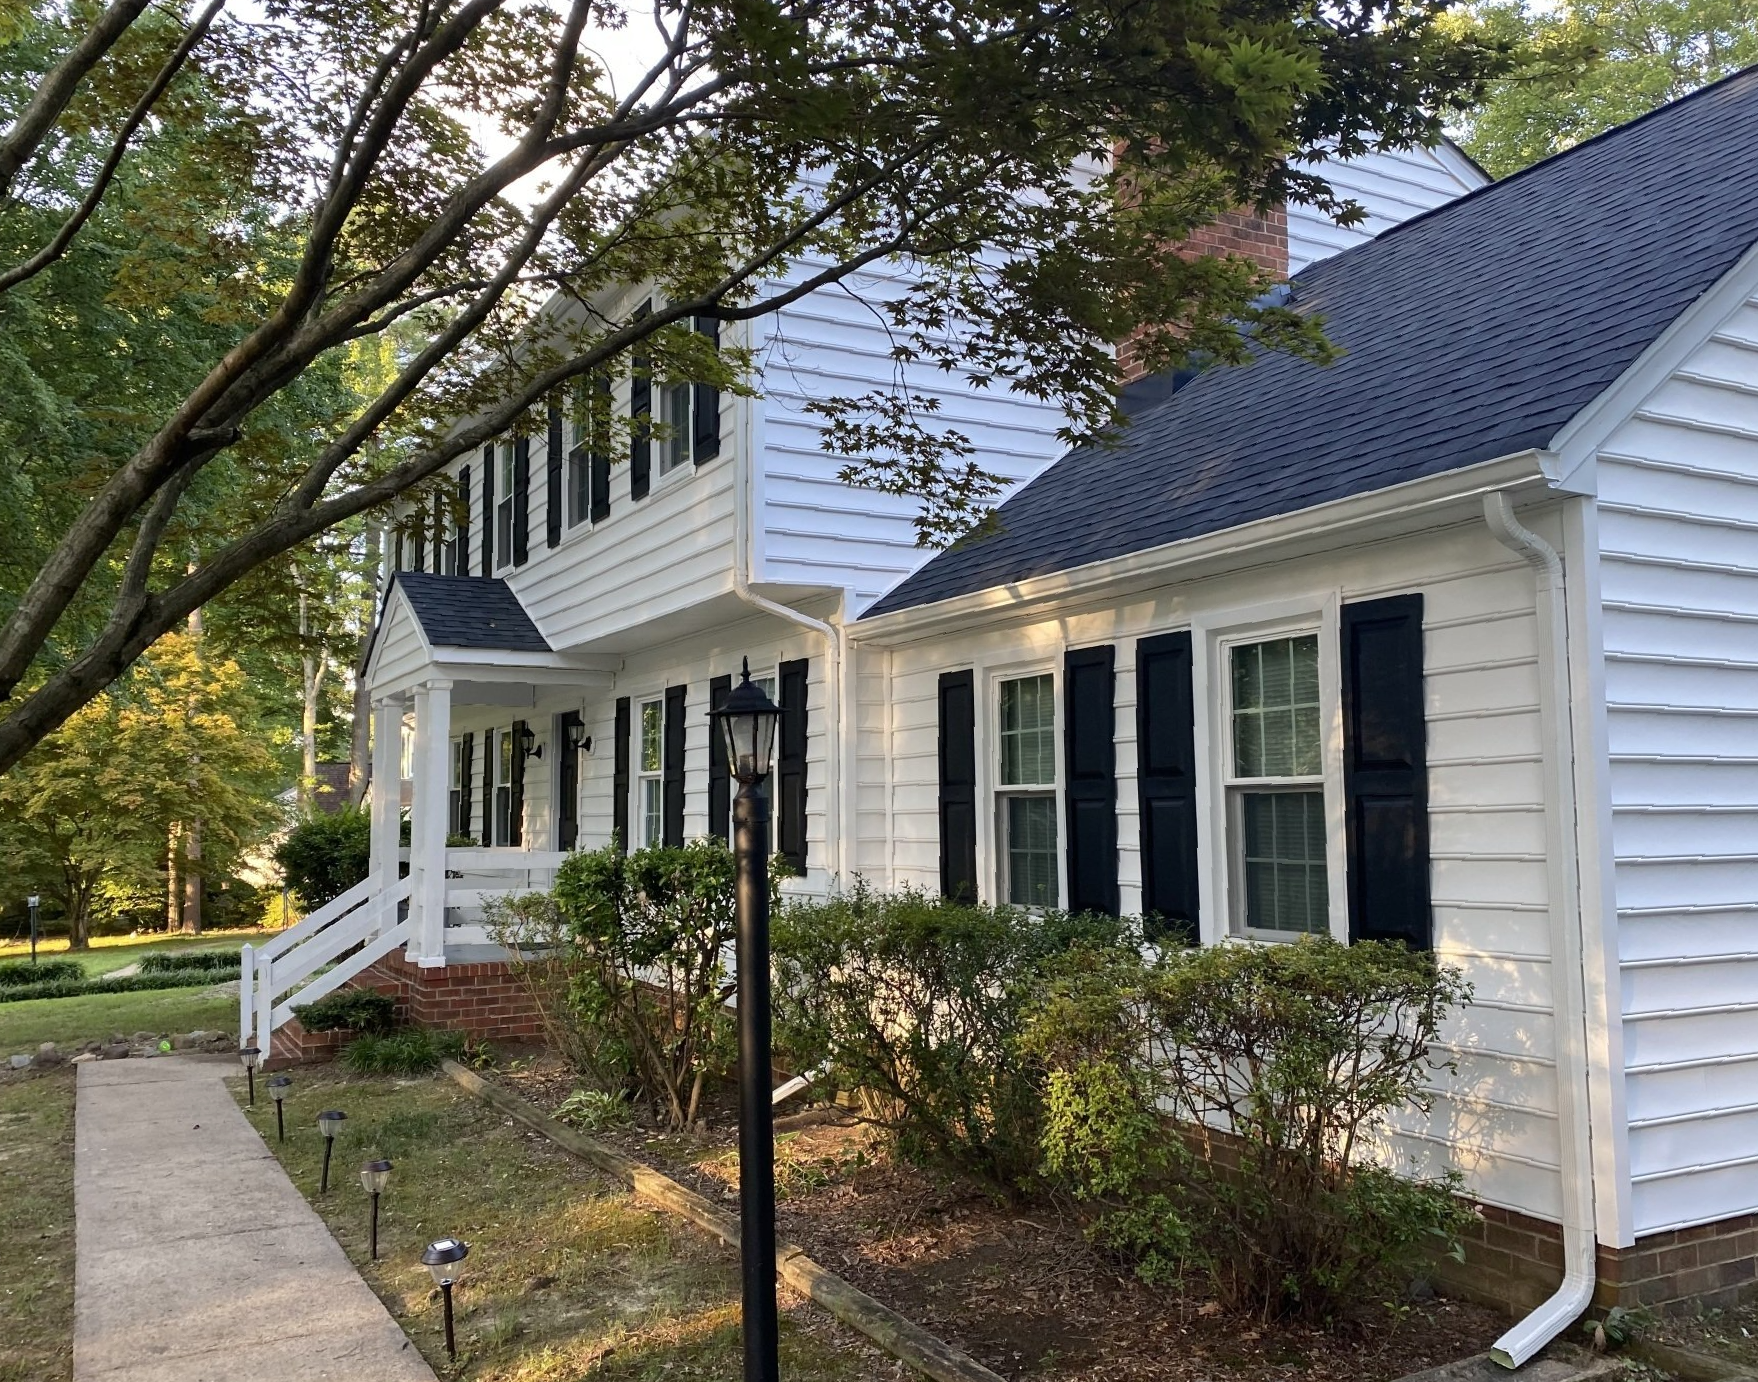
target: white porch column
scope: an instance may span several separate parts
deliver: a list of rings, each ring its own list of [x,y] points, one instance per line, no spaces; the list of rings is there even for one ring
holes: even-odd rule
[[[450,769],[450,718],[452,682],[436,677],[416,689],[413,798],[411,816],[411,897],[412,935],[408,949],[409,959],[425,967],[444,966],[445,859]]]
[[[373,703],[370,836],[371,840],[371,867],[375,892],[383,892],[395,887],[399,877],[401,762],[401,743],[403,704],[399,698],[382,698]]]

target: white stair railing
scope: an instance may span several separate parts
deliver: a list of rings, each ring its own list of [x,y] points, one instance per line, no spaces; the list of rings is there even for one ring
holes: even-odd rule
[[[273,1034],[293,1016],[293,989],[301,1003],[308,1003],[336,989],[408,939],[408,923],[396,920],[398,907],[409,895],[409,880],[403,879],[388,891],[372,895],[373,879],[368,878],[259,947],[244,946],[241,957],[240,1027],[242,1045],[256,1045],[267,1058]],[[339,957],[361,942],[368,942],[362,950],[338,963]],[[332,963],[334,967],[315,979],[319,970]]]

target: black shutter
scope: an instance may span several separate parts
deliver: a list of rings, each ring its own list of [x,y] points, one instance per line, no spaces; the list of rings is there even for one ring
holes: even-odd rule
[[[1069,910],[1117,915],[1119,908],[1117,852],[1114,685],[1115,649],[1105,646],[1068,651],[1065,660],[1065,740],[1067,843]]]
[[[512,722],[511,734],[512,740],[508,845],[521,846],[524,809],[525,775],[525,737],[527,722],[520,720]]]
[[[495,485],[494,444],[490,443],[484,446],[483,459],[483,508],[481,559],[481,576],[488,577],[493,576],[493,554],[495,522]]]
[[[590,521],[596,523],[608,518],[611,508],[610,478],[611,458],[608,448],[609,406],[610,380],[607,374],[594,375],[594,389],[599,398],[592,416],[590,435],[593,439],[593,449],[589,460],[590,475],[589,479]]]
[[[463,465],[458,472],[459,528],[456,536],[454,570],[458,575],[467,576],[469,572],[471,517],[471,494],[472,468],[468,465]]]
[[[483,808],[481,842],[484,847],[493,847],[497,842],[495,836],[495,806],[496,732],[490,729],[484,731]]]
[[[692,448],[695,465],[700,465],[718,456],[720,447],[720,396],[718,388],[713,385],[698,383],[693,385],[693,427]],[[696,331],[709,338],[718,351],[720,322],[712,316],[698,316],[695,320]]]
[[[652,414],[651,357],[636,353],[631,360],[631,392],[630,415],[632,423],[630,489],[632,499],[644,498],[650,490],[651,454],[650,422],[638,421],[643,414]],[[651,314],[651,303],[643,305],[634,315],[634,320],[639,321]]]
[[[1422,637],[1423,603],[1421,595],[1405,595],[1343,605],[1341,621],[1347,864],[1350,936],[1352,940],[1401,940],[1420,950],[1432,945]]]
[[[779,746],[776,771],[777,852],[798,875],[805,873],[807,852],[807,815],[808,659],[781,663],[779,670],[779,703],[782,713],[778,728]]]
[[[629,830],[631,703],[627,696],[615,701],[613,797],[613,827],[618,851],[627,855],[629,847]]]
[[[709,834],[724,841],[730,840],[731,782],[722,729],[717,722],[711,720],[709,728],[708,814]],[[709,705],[711,711],[719,709],[730,693],[732,682],[730,674],[712,678],[709,685]]]
[[[460,836],[472,836],[474,804],[473,791],[474,757],[474,733],[467,732],[461,737],[460,760],[460,793],[457,819],[452,827]]]
[[[1169,938],[1190,946],[1199,943],[1199,883],[1197,869],[1197,816],[1191,633],[1184,631],[1139,640],[1136,650],[1138,784],[1142,864],[1142,912],[1152,939]]]
[[[972,903],[978,899],[976,853],[977,837],[974,674],[967,670],[942,674],[938,682],[940,874],[941,892],[947,899]]]
[[[684,842],[686,688],[682,686],[667,687],[665,694],[662,752],[662,843],[669,848],[681,848]]]
[[[529,497],[530,482],[529,438],[521,437],[514,441],[514,472],[512,561],[515,566],[522,565],[528,560]]]
[[[433,574],[443,574],[444,558],[444,544],[442,540],[444,529],[445,512],[443,492],[436,489],[433,499],[432,510],[433,545]]]
[[[563,470],[564,466],[563,415],[559,404],[551,404],[548,413],[547,457],[546,474],[546,546],[552,549],[559,544],[563,529]]]

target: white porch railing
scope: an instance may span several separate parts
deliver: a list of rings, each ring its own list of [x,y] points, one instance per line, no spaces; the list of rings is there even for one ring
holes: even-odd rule
[[[504,849],[457,848],[446,851],[447,876],[445,941],[448,947],[495,945],[495,941],[482,919],[485,902],[532,891],[547,890],[553,886],[555,870],[570,856],[566,851],[516,851]]]
[[[255,1045],[267,1056],[273,1034],[293,1016],[293,998],[307,1004],[331,992],[409,939],[409,921],[398,917],[399,906],[410,896],[407,878],[385,892],[371,893],[376,879],[371,876],[259,947],[243,946],[241,958],[240,1015],[241,1045]],[[339,962],[339,956],[365,941],[363,949]],[[327,964],[333,967],[318,975]]]

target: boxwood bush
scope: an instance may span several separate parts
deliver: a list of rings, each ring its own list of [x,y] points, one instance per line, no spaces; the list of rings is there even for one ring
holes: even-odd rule
[[[396,1024],[395,1001],[392,996],[372,990],[343,988],[303,1005],[295,1003],[292,1010],[306,1032],[346,1030],[374,1036],[389,1035]]]
[[[176,988],[210,986],[225,980],[225,973],[205,968],[180,968],[115,978],[72,978],[52,979],[30,984],[13,984],[0,987],[0,1002],[24,1001],[39,998],[66,998],[97,994],[154,991]]]
[[[27,960],[0,964],[0,989],[54,982],[78,981],[85,979],[85,969],[79,961],[69,959],[40,960],[34,964]]]
[[[239,976],[241,961],[239,952],[232,950],[187,952],[172,951],[152,952],[143,957],[139,963],[141,973],[161,973],[191,970],[204,970],[216,973],[216,980]]]

